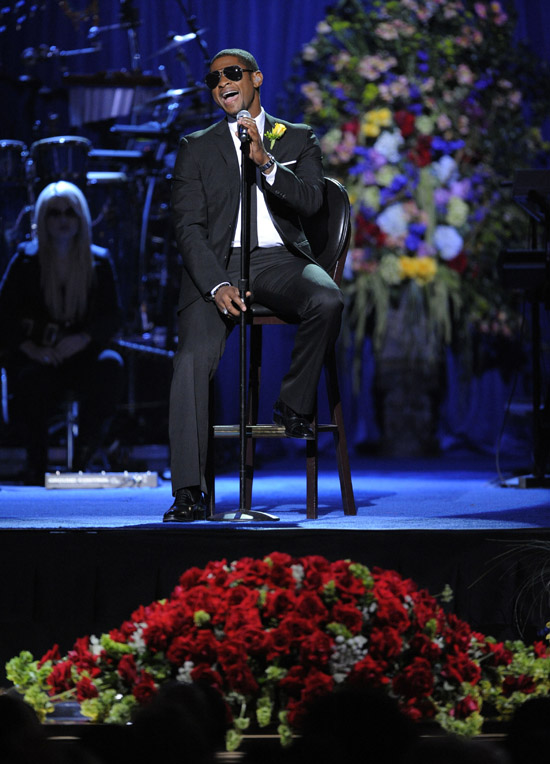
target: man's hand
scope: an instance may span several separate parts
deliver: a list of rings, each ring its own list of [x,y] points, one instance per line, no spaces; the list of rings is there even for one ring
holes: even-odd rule
[[[47,365],[58,366],[61,360],[58,356],[56,350],[52,347],[46,347],[40,346],[31,340],[25,340],[18,348],[29,358],[37,363]]]
[[[246,117],[238,119],[238,124],[241,124],[247,128],[248,134],[251,140],[250,146],[249,157],[258,167],[263,165],[268,162],[269,157],[264,146],[254,119]]]
[[[245,312],[247,308],[245,303],[240,297],[238,288],[231,285],[226,285],[219,288],[216,292],[214,298],[215,303],[219,311],[224,315],[230,315],[234,317],[238,317],[241,311]],[[251,293],[247,292],[246,296],[249,297]]]
[[[58,358],[62,361],[74,355],[84,349],[89,343],[91,339],[90,335],[83,332],[82,333],[72,334],[68,335],[60,340],[54,348]]]

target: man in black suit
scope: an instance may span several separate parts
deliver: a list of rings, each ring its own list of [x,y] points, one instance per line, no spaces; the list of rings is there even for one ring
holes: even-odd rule
[[[184,266],[178,308],[178,342],[170,398],[170,422],[171,468],[174,503],[164,516],[164,521],[190,521],[204,514],[205,471],[208,439],[208,386],[221,357],[229,334],[245,305],[236,286],[240,275],[240,163],[251,161],[257,185],[250,188],[257,201],[251,203],[251,216],[250,289],[255,299],[286,319],[299,324],[289,370],[284,377],[273,414],[274,422],[284,425],[288,437],[312,438],[311,417],[324,356],[338,336],[343,302],[341,292],[324,270],[314,261],[299,218],[314,215],[323,203],[324,181],[319,142],[308,126],[274,119],[260,106],[260,87],[264,78],[253,55],[240,49],[223,49],[212,59],[205,81],[215,102],[225,113],[225,118],[211,127],[182,138],[174,169],[172,187],[172,207],[176,238]],[[248,157],[241,149],[239,126],[248,132]],[[243,109],[251,116],[236,118]]]

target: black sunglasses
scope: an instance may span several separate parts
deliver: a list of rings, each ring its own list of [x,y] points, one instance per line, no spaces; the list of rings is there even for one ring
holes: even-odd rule
[[[230,65],[232,66],[227,66],[220,70],[211,71],[205,76],[204,81],[207,86],[210,90],[214,89],[218,84],[220,82],[222,73],[229,80],[236,82],[241,80],[244,72],[252,72],[255,70],[249,69],[244,69],[237,65]]]
[[[47,216],[57,218],[63,216],[75,218],[78,217],[77,212],[71,207],[62,210],[57,208],[51,208],[47,210]]]

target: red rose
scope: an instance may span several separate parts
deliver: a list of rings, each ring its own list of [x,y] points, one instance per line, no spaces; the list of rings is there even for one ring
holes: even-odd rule
[[[372,629],[369,641],[369,650],[376,658],[381,657],[386,658],[398,656],[402,652],[403,641],[398,631],[391,627],[385,625],[382,629],[375,627]]]
[[[225,678],[228,685],[231,690],[247,695],[253,695],[258,689],[258,685],[254,676],[248,664],[244,661],[239,662],[225,668]]]
[[[363,248],[373,245],[379,247],[384,245],[387,238],[387,236],[377,224],[366,219],[363,215],[359,214],[356,218],[355,223],[354,242],[356,247]]]
[[[97,697],[99,694],[97,689],[88,677],[83,677],[76,683],[77,697],[77,701],[80,703],[86,699]]]
[[[226,615],[224,625],[224,630],[227,635],[232,635],[240,632],[243,627],[247,628],[258,629],[262,629],[262,622],[257,608],[238,607],[232,607]]]
[[[394,690],[397,694],[407,698],[417,698],[430,695],[433,689],[434,680],[431,665],[425,658],[419,657],[415,657],[411,663],[403,669],[403,671],[394,678],[392,685]]]
[[[96,657],[89,650],[89,637],[83,637],[76,640],[73,650],[68,652],[68,658],[72,661],[75,666],[81,670],[87,670],[97,675]]]
[[[412,652],[431,661],[438,659],[442,651],[438,644],[430,639],[426,634],[418,633],[412,637],[410,644],[410,648]]]
[[[315,592],[305,592],[297,597],[295,604],[295,611],[299,616],[318,622],[327,619],[328,611],[321,599]]]
[[[351,562],[343,560],[332,564],[331,569],[338,594],[343,601],[354,601],[358,598],[362,597],[365,593],[366,589],[364,582],[353,574],[350,570]]]
[[[454,708],[450,711],[450,715],[458,719],[464,719],[479,710],[479,705],[475,699],[468,695],[456,704]]]
[[[334,681],[332,677],[314,668],[306,675],[302,692],[302,701],[306,703],[310,702],[315,698],[325,695],[333,690],[334,686]]]
[[[246,661],[247,656],[244,644],[236,639],[227,639],[217,644],[217,656],[220,664],[224,670],[230,667],[233,663]]]
[[[331,620],[342,624],[353,634],[357,634],[361,632],[363,625],[363,615],[355,606],[337,602],[332,609]]]
[[[60,660],[61,657],[58,644],[54,644],[53,647],[44,654],[38,663],[38,668],[40,668],[48,661],[54,662]]]
[[[283,589],[278,589],[277,591],[268,591],[264,608],[264,613],[266,618],[280,620],[285,614],[294,612],[296,600],[296,596],[294,592]]]
[[[282,587],[286,587],[294,589],[296,585],[296,581],[293,574],[291,566],[293,563],[293,559],[290,555],[276,552],[269,554],[265,561],[267,563],[269,571],[269,579],[275,586]]]
[[[121,657],[118,665],[117,672],[124,683],[130,686],[136,683],[138,678],[138,673],[135,661],[134,655],[130,654],[126,654]]]
[[[486,643],[484,646],[488,653],[488,654],[485,660],[486,664],[495,667],[509,665],[513,659],[513,652],[505,647],[503,643]]]
[[[141,671],[139,678],[132,691],[132,694],[140,704],[146,703],[152,699],[156,693],[157,689],[152,676],[145,671]]]
[[[461,274],[465,271],[468,265],[468,259],[465,253],[462,250],[458,255],[451,259],[446,261],[446,265],[451,269]]]
[[[389,679],[385,674],[388,665],[385,661],[373,658],[369,653],[366,656],[354,665],[348,677],[348,682],[363,684],[373,687],[381,687],[389,683]]]
[[[73,685],[72,676],[72,668],[73,664],[67,660],[54,665],[51,672],[47,677],[46,682],[50,687],[49,694],[54,695],[72,689]]]
[[[299,698],[303,687],[306,670],[302,665],[295,665],[290,668],[285,677],[283,677],[279,682],[277,686],[289,696]]]
[[[444,629],[444,636],[445,642],[449,645],[457,644],[462,650],[467,650],[471,644],[472,632],[470,627],[466,622],[462,621],[455,615],[451,613],[447,617],[447,623]]]
[[[549,652],[549,648],[547,643],[541,641],[537,641],[533,643],[534,654],[538,658],[550,658]]]
[[[536,688],[534,682],[531,677],[522,674],[518,676],[508,676],[504,678],[502,685],[502,692],[505,697],[509,697],[514,692],[520,692],[524,694],[530,694],[534,692]]]
[[[152,652],[163,651],[165,650],[172,635],[173,631],[173,624],[171,614],[167,612],[157,612],[150,615],[146,626],[143,632],[143,638],[147,646]]]
[[[263,561],[250,558],[242,558],[234,563],[234,569],[229,572],[227,580],[226,587],[239,582],[247,586],[261,586],[269,576],[269,566]]]
[[[331,579],[330,570],[330,563],[324,557],[313,555],[302,557],[301,561],[304,571],[304,575],[302,583],[303,590],[311,590],[320,592],[325,584]]]
[[[460,653],[456,645],[453,652],[446,657],[445,663],[441,671],[442,676],[448,679],[454,680],[459,683],[466,682],[473,685],[477,683],[481,676],[481,670],[478,664],[470,660],[466,654]]]
[[[320,668],[327,666],[331,657],[333,642],[331,638],[321,631],[317,631],[306,637],[302,642],[300,648],[300,658],[304,665],[316,666]]]
[[[191,677],[194,682],[204,681],[207,682],[221,692],[223,681],[221,675],[216,671],[215,671],[209,666],[205,664],[200,664],[191,669]]]
[[[410,136],[414,132],[415,124],[415,115],[404,110],[399,110],[395,112],[394,117],[395,121],[399,128],[403,137],[406,138]]]
[[[412,163],[419,167],[423,167],[430,164],[432,158],[431,155],[431,149],[432,137],[427,135],[420,135],[417,142],[416,146],[407,152],[407,156]]]
[[[402,634],[410,626],[410,622],[408,614],[400,600],[394,597],[383,598],[377,591],[377,607],[374,613],[375,623],[390,626]]]
[[[215,662],[218,652],[218,642],[210,631],[206,630],[200,630],[192,634],[175,638],[172,642],[166,653],[167,659],[175,665],[181,666],[185,661],[190,660],[196,663],[201,662],[211,664]]]
[[[343,133],[349,132],[356,136],[359,135],[360,125],[358,120],[354,120],[343,123],[340,128]]]
[[[246,626],[239,631],[238,636],[244,646],[246,653],[254,656],[263,655],[267,653],[271,647],[271,642],[272,642],[270,633],[261,628],[255,628],[250,626]]]

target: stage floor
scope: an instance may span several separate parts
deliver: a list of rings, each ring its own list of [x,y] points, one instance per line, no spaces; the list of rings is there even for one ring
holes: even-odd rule
[[[342,511],[338,474],[326,458],[319,473],[319,511],[317,520],[306,519],[306,488],[302,457],[298,455],[290,461],[267,464],[257,471],[254,481],[253,509],[267,512],[278,517],[278,522],[245,523],[268,532],[270,528],[323,529],[364,531],[381,530],[461,530],[539,528],[550,528],[550,490],[546,487],[520,488],[512,473],[497,475],[494,458],[490,455],[467,452],[450,452],[434,458],[386,459],[356,456],[352,461],[352,475],[357,511],[357,516],[345,516]],[[171,503],[171,485],[160,470],[156,487],[59,488],[27,487],[6,482],[0,485],[0,529],[149,529],[162,523],[162,516]],[[216,479],[216,509],[218,513],[239,509],[239,480],[237,474],[225,474]],[[183,525],[186,530],[209,526],[210,530],[227,527],[227,523],[204,522]],[[171,524],[170,529],[177,532],[183,524]],[[128,482],[133,483],[131,471]]]

